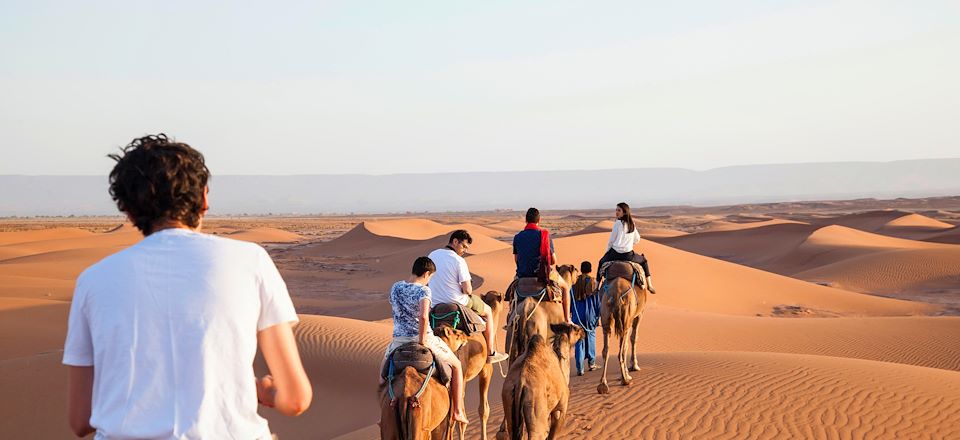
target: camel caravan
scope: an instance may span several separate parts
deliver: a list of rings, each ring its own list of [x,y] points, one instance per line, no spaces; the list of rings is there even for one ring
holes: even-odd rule
[[[640,238],[625,202],[617,205],[617,219],[606,252],[600,261],[597,280],[591,276],[592,263],[583,261],[579,269],[573,265],[557,265],[552,240],[547,230],[539,227],[540,213],[533,207],[526,214],[527,226],[513,238],[513,248],[517,269],[515,279],[503,294],[493,290],[481,295],[473,294],[470,274],[463,256],[473,241],[466,230],[453,231],[446,247],[416,260],[410,277],[393,285],[390,296],[394,326],[393,338],[385,352],[378,392],[381,409],[381,439],[451,439],[455,432],[463,439],[468,421],[464,406],[465,383],[477,378],[480,400],[478,411],[481,440],[488,439],[489,393],[496,363],[504,380],[501,393],[504,415],[496,439],[554,439],[562,433],[570,395],[571,360],[575,358],[578,375],[597,369],[595,327],[603,328],[602,375],[597,389],[600,394],[610,393],[606,378],[611,332],[618,338],[621,385],[631,385],[630,371],[640,371],[636,355],[637,330],[649,294],[655,293],[651,285],[649,267],[643,255],[632,252]],[[506,321],[506,353],[497,352],[495,343],[498,324]],[[628,330],[630,362],[627,367]]]

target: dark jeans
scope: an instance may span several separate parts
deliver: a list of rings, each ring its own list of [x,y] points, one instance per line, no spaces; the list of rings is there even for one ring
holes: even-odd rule
[[[625,253],[620,253],[610,248],[601,259],[598,265],[598,271],[606,262],[615,261],[631,261],[640,264],[644,271],[646,277],[650,277],[650,272],[648,262],[643,254],[637,254],[632,251]]]

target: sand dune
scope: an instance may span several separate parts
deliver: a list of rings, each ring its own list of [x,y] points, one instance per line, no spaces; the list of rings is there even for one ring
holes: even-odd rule
[[[369,221],[362,223],[368,231],[376,235],[401,238],[412,240],[423,240],[447,234],[458,229],[465,229],[473,236],[480,235],[490,237],[503,235],[504,231],[497,229],[491,229],[480,225],[464,223],[447,225],[424,219],[398,219],[392,220]]]
[[[508,220],[484,225],[485,227],[497,230],[505,233],[514,234],[524,229],[526,225],[525,221],[515,220]]]
[[[40,241],[64,239],[84,237],[94,235],[94,233],[89,231],[77,228],[52,228],[36,230],[0,232],[0,245]]]
[[[373,323],[341,318],[301,315],[301,322],[295,330],[302,357],[315,391],[314,404],[307,412],[298,418],[284,417],[269,409],[261,412],[270,422],[272,429],[282,438],[327,438],[357,429],[376,422],[379,418],[376,390],[377,369],[382,358],[384,349],[389,342],[392,326],[382,323]]]
[[[904,211],[894,210],[879,210],[836,216],[825,217],[811,223],[821,226],[833,225],[844,226],[870,232],[875,232],[881,229],[889,223],[899,218],[909,215],[910,213]]]
[[[443,247],[447,242],[446,231],[434,234],[439,229],[416,229],[421,225],[428,225],[434,222],[424,221],[415,221],[397,220],[384,227],[383,222],[364,222],[337,239],[316,248],[320,251],[334,255],[347,255],[380,256],[393,254],[407,250],[430,239],[434,242],[441,243],[438,247]],[[507,248],[508,244],[501,242],[483,234],[470,232],[473,242],[470,247],[469,252],[473,254],[479,254]],[[444,228],[447,226],[435,224]]]
[[[245,241],[260,243],[291,243],[301,241],[305,238],[297,234],[273,228],[255,228],[233,232],[225,236],[229,238]]]
[[[742,231],[710,232],[657,240],[661,243],[698,253],[805,280],[825,283],[855,291],[880,293],[913,290],[941,290],[960,279],[960,246],[904,239],[864,231],[838,225],[820,227],[799,225],[778,225]]]
[[[932,306],[865,295],[822,286],[698,255],[651,242],[644,242],[641,247],[649,260],[659,293],[655,298],[660,304],[696,311],[742,315],[769,315],[777,305],[800,305],[813,309],[844,315],[878,316],[915,314],[933,310]],[[555,240],[559,263],[577,263],[586,259],[596,262],[602,254],[607,238],[605,234],[588,234]],[[504,289],[513,277],[511,252],[504,250],[468,258],[472,270],[483,275],[492,289]]]
[[[805,223],[790,220],[780,219],[771,219],[766,220],[738,223],[717,220],[709,222],[701,226],[701,230],[711,232],[728,231],[732,231],[777,225],[784,224],[803,224]]]
[[[908,291],[926,292],[931,291],[960,291],[960,246],[952,245],[957,249],[942,249],[905,250],[863,255],[821,266],[795,274],[796,278],[827,281],[841,288],[861,292],[892,293]]]
[[[890,221],[883,225],[883,229],[892,228],[919,228],[940,230],[954,227],[954,225],[914,213],[915,214],[908,214]]]
[[[0,361],[62,349],[66,328],[67,317],[70,306],[68,302],[20,298],[0,297]]]

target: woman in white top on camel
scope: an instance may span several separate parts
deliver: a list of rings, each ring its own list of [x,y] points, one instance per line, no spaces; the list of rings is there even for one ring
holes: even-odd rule
[[[644,272],[647,288],[650,293],[656,293],[652,285],[648,262],[643,254],[636,254],[633,249],[636,244],[640,241],[641,237],[635,226],[627,203],[622,202],[617,204],[615,213],[616,218],[607,246],[606,252],[600,261],[598,267],[602,270],[603,265],[607,262],[616,261],[631,261],[640,264]]]

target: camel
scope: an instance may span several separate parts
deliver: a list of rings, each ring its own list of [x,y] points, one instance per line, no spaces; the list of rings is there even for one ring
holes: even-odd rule
[[[599,292],[603,295],[601,306],[601,324],[603,331],[604,346],[602,355],[604,360],[601,378],[601,383],[597,386],[598,393],[603,394],[609,393],[606,375],[609,362],[609,340],[611,329],[615,330],[620,342],[619,360],[621,372],[621,383],[626,386],[630,385],[632,378],[627,370],[626,362],[627,350],[627,326],[630,326],[631,333],[630,338],[631,360],[630,371],[639,371],[639,366],[636,354],[636,344],[637,330],[648,298],[648,294],[645,283],[639,290],[631,280],[615,275],[604,280]],[[635,269],[627,263],[616,262],[611,264],[607,272],[631,273]],[[622,265],[616,270],[615,265]]]
[[[481,422],[481,440],[487,440],[487,435],[486,427],[490,412],[488,398],[490,383],[493,376],[493,365],[487,362],[487,353],[489,352],[484,335],[479,331],[469,336],[464,344],[456,352],[463,368],[464,384],[475,378],[479,378],[480,401],[478,412]],[[492,308],[493,322],[498,323],[500,314],[503,309],[503,294],[496,291],[489,291],[481,297],[485,303]],[[435,334],[442,340],[450,344],[458,331],[443,323],[434,329]]]
[[[561,303],[530,297],[524,299],[514,298],[513,306],[507,328],[508,351],[511,363],[522,354],[528,340],[532,335],[539,334],[545,337],[550,337],[549,328],[550,324],[565,323],[563,307]],[[579,270],[573,265],[558,265],[557,271],[561,278],[571,287],[574,283]]]
[[[381,412],[380,430],[382,440],[429,440],[433,438],[452,439],[452,424],[451,403],[448,388],[440,383],[435,377],[427,377],[409,365],[396,376],[392,382],[381,386],[379,391]],[[455,353],[468,340],[465,334],[458,330],[452,330],[445,341]],[[396,399],[392,401],[388,387],[392,387]],[[422,394],[417,395],[423,386]]]
[[[564,323],[550,325],[553,334],[551,344],[541,335],[533,335],[530,339],[523,355],[511,365],[502,390],[505,430],[497,434],[498,440],[519,440],[523,438],[524,428],[529,440],[553,439],[559,436],[564,424],[569,398],[570,353],[573,345],[584,335],[583,330],[577,326]]]

